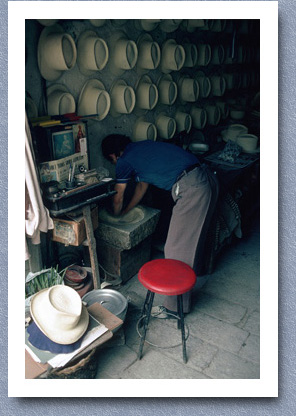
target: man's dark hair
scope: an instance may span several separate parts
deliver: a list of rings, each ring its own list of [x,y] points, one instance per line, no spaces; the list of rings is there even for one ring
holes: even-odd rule
[[[107,136],[103,139],[101,146],[103,155],[106,159],[110,161],[112,160],[109,156],[110,154],[114,154],[119,157],[120,156],[120,152],[125,150],[126,147],[131,141],[129,137],[124,135],[116,134],[112,134]]]

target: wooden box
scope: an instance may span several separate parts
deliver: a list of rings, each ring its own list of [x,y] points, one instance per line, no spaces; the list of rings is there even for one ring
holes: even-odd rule
[[[53,218],[54,226],[52,237],[52,240],[58,242],[62,243],[66,245],[79,246],[87,237],[86,233],[84,220],[83,215],[76,217],[72,219],[66,218]],[[98,208],[97,206],[91,210],[91,217],[94,231],[98,226]]]

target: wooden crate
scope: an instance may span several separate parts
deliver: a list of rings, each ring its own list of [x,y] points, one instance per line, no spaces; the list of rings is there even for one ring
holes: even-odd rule
[[[75,218],[71,219],[63,217],[64,218],[53,218],[54,226],[52,237],[52,240],[58,242],[62,243],[66,245],[79,246],[87,237],[86,233],[84,219],[82,215]],[[97,206],[91,210],[91,217],[94,231],[98,226],[98,208]]]

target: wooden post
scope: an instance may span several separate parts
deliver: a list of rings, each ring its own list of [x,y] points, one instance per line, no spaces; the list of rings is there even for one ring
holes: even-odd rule
[[[94,290],[95,289],[101,288],[99,269],[97,257],[96,246],[96,241],[94,235],[92,223],[90,206],[88,205],[83,208],[83,213],[87,238],[90,257],[91,266],[93,281]]]

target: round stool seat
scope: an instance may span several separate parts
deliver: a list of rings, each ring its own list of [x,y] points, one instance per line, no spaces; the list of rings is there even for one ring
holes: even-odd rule
[[[141,267],[138,274],[138,278],[144,287],[152,292],[169,296],[181,295],[189,291],[194,287],[196,280],[196,275],[192,268],[183,262],[178,260],[170,259],[157,259],[148,262]]]

